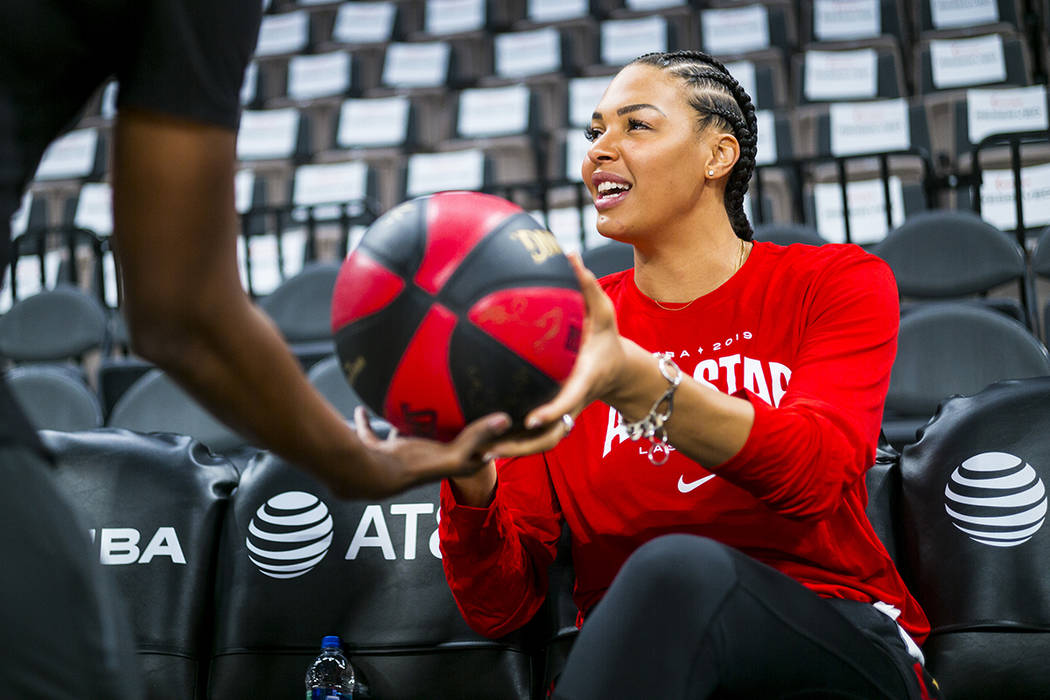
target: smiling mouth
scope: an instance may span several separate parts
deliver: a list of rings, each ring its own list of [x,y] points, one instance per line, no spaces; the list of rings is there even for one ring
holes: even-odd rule
[[[632,187],[630,184],[608,181],[603,181],[597,185],[596,190],[595,207],[600,211],[618,205],[626,196]]]

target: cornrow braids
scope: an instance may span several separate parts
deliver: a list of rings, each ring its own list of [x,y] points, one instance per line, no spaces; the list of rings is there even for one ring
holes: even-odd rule
[[[754,105],[750,97],[720,61],[701,51],[682,50],[671,52],[655,52],[642,55],[630,63],[648,65],[668,70],[694,90],[688,102],[699,114],[698,125],[701,130],[710,126],[730,130],[740,145],[740,156],[729,176],[724,197],[724,204],[735,234],[743,240],[752,240],[753,228],[744,211],[743,201],[755,168],[757,148],[757,122]]]

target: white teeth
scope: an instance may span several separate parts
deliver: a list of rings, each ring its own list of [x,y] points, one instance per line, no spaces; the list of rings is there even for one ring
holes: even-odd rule
[[[609,181],[603,181],[598,184],[596,189],[599,194],[603,194],[629,190],[631,185]]]

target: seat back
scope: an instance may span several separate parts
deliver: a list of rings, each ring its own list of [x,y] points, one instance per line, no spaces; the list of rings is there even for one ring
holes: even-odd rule
[[[0,355],[15,361],[52,361],[76,358],[103,345],[106,333],[107,322],[104,310],[97,299],[72,286],[62,285],[53,289],[43,291],[18,301],[0,319]]]
[[[889,264],[893,271],[902,297],[916,299],[940,299],[957,298],[986,293],[996,287],[1009,283],[1019,285],[1016,297],[985,298],[981,302],[1002,308],[1030,328],[1035,328],[1034,307],[1030,308],[1030,288],[1024,253],[1017,241],[970,212],[941,210],[918,213],[890,232],[874,251]]]
[[[304,673],[325,634],[339,634],[356,668],[378,698],[462,697],[507,700],[532,696],[531,656],[518,636],[495,641],[482,638],[467,627],[452,598],[441,568],[436,530],[438,485],[418,487],[386,501],[340,501],[311,477],[264,452],[243,473],[222,538],[216,596],[216,636],[208,686],[213,697],[289,698],[302,693]]]
[[[300,273],[285,281],[271,293],[259,300],[259,305],[274,321],[290,345],[291,349],[304,366],[311,365],[334,351],[331,327],[331,299],[340,265],[336,263],[315,263],[304,268]]]
[[[99,398],[85,383],[79,373],[68,367],[51,365],[30,365],[12,368],[3,378],[35,428],[63,431],[78,431],[102,427],[102,410]]]
[[[187,437],[138,435],[125,431],[106,429],[73,433],[41,431],[44,442],[56,457],[55,479],[59,488],[76,504],[90,531],[100,562],[111,570],[136,635],[138,656],[151,700],[203,698],[206,665],[211,641],[211,606],[219,534],[229,494],[237,484],[236,472],[229,462],[208,452],[201,444]]]
[[[1050,531],[1044,526],[1047,507],[1045,484],[1050,478],[1050,377],[1000,382],[973,396],[954,398],[944,403],[917,443],[904,448],[901,458],[902,490],[897,532],[898,561],[903,575],[930,619],[933,631],[925,647],[927,663],[946,696],[955,700],[998,697],[1043,698],[1050,687],[1050,668],[1044,663],[1050,651]]]
[[[790,245],[796,243],[818,246],[822,245],[826,242],[814,228],[806,225],[798,224],[764,224],[755,227],[754,237],[756,241],[766,241],[781,245]]]
[[[886,405],[889,410],[902,414],[932,416],[939,402],[954,394],[974,394],[995,381],[1050,374],[1050,364],[1046,349],[1034,335],[1018,322],[996,311],[960,302],[932,302],[916,308],[901,318],[898,340],[898,353],[893,367]]]
[[[134,382],[132,386],[125,391],[111,411],[106,424],[110,427],[127,429],[142,433],[157,432],[174,433],[191,436],[204,443],[208,448],[220,452],[233,451],[246,445],[246,440],[216,419],[178,386],[169,376],[159,369],[151,369]]]
[[[587,268],[593,272],[596,277],[601,277],[633,267],[634,263],[633,246],[620,242],[611,240],[598,246],[586,249],[581,255],[582,260]]]

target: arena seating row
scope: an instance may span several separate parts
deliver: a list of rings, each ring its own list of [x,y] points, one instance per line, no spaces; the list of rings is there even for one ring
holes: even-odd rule
[[[272,2],[261,29],[256,59],[246,76],[239,150],[243,168],[238,208],[254,212],[245,226],[258,235],[294,229],[291,248],[312,244],[289,214],[324,201],[355,205],[327,217],[364,221],[405,198],[446,187],[492,191],[563,222],[581,221],[561,237],[587,246],[589,234],[579,207],[578,166],[586,144],[578,134],[609,77],[623,62],[644,51],[678,47],[703,47],[724,59],[755,98],[761,118],[760,171],[752,189],[751,217],[759,222],[810,222],[828,239],[872,243],[914,211],[945,206],[981,210],[997,227],[1032,231],[1049,223],[1044,193],[1050,158],[1046,137],[1046,1],[986,0],[962,4],[939,0],[905,3],[900,0],[717,2],[674,0],[592,0],[585,2],[450,0],[391,0],[384,2]],[[110,86],[99,95],[76,129],[49,151],[14,229],[21,232],[30,223],[108,230],[105,153],[116,91]],[[1042,144],[986,149],[978,160],[973,151],[995,130],[1043,133]],[[265,273],[258,293],[270,291],[283,276]],[[253,235],[256,248],[273,248],[273,238]],[[1012,202],[1025,199],[1020,224]]]
[[[339,634],[374,698],[542,698],[564,664],[575,634],[570,552],[564,551],[551,572],[549,601],[526,628],[500,640],[483,639],[465,625],[449,593],[441,569],[436,534],[437,488],[433,483],[377,503],[340,501],[313,479],[264,452],[239,469],[186,436],[102,430],[41,433],[57,457],[56,479],[61,489],[75,501],[102,564],[111,570],[128,606],[150,698],[286,698],[302,692],[303,673],[324,634]],[[946,401],[919,441],[899,454],[886,448],[868,477],[870,518],[930,618],[934,630],[925,649],[928,664],[948,698],[1042,698],[1050,684],[1045,658],[1050,649],[1050,587],[1044,574],[1050,559],[1050,537],[1043,529],[1047,500],[1044,485],[1050,474],[1050,377],[1000,383],[974,396]]]
[[[928,420],[939,402],[952,394],[971,394],[998,380],[1050,374],[1050,363],[1042,338],[1047,329],[1050,299],[1040,298],[1034,280],[1047,278],[1050,265],[1050,229],[1045,232],[1029,266],[1021,245],[972,213],[927,212],[910,218],[871,250],[888,262],[898,282],[903,307],[899,343],[883,426],[891,443],[898,447],[914,441],[917,430]],[[213,419],[162,374],[130,353],[120,313],[105,311],[97,299],[78,289],[64,285],[26,298],[0,318],[0,359],[13,366],[7,377],[39,426],[67,430],[105,425],[140,430],[166,429],[194,436],[223,452],[247,449],[244,440]],[[334,357],[330,328],[330,302],[338,264],[311,264],[260,299],[261,308],[271,316],[316,384],[348,417],[359,402],[346,385]],[[632,249],[624,244],[607,243],[584,250],[584,262],[599,275],[627,268],[633,263]],[[756,238],[786,244],[801,242],[818,245],[826,242],[812,228],[768,225],[757,227]]]

